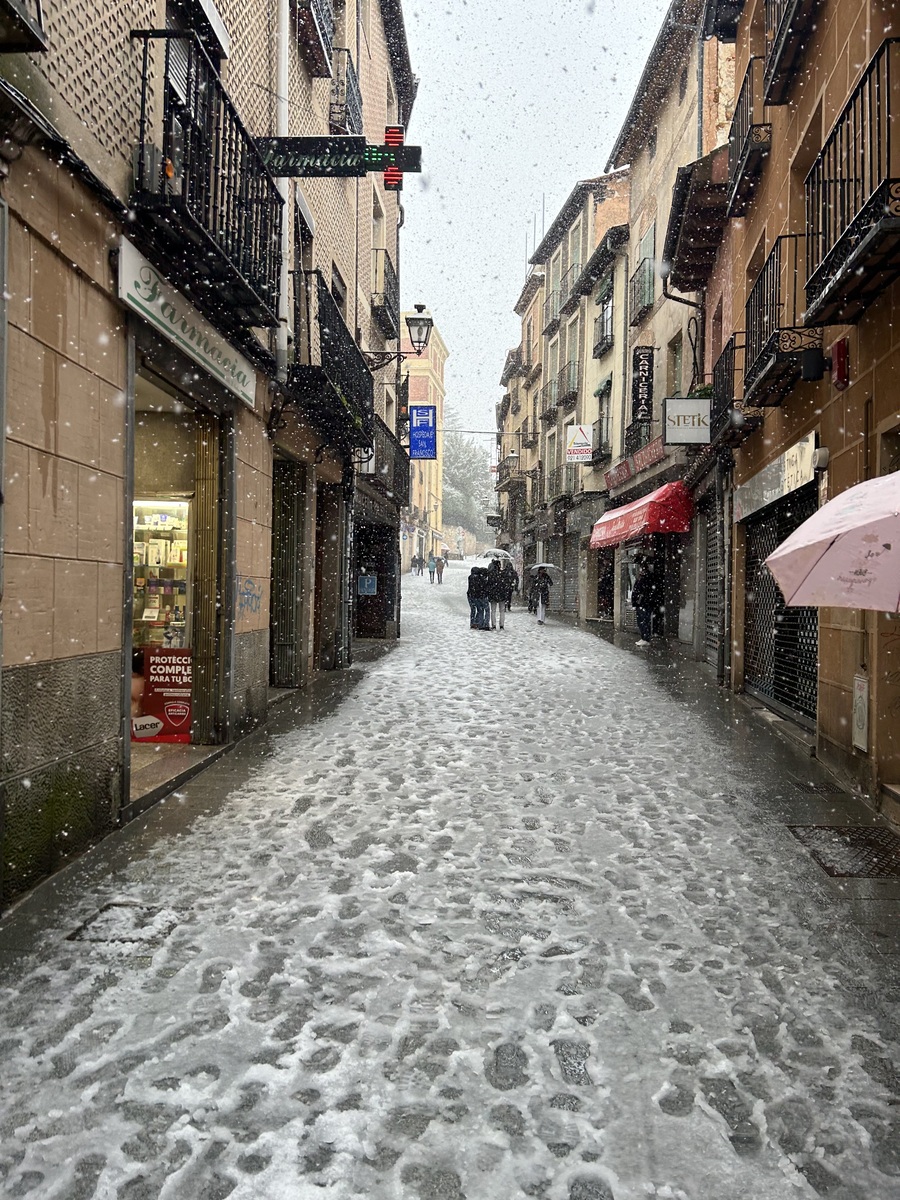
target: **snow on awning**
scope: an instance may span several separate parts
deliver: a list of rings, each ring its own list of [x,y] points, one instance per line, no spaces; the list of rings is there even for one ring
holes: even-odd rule
[[[681,480],[666,484],[638,500],[607,513],[594,525],[590,543],[592,549],[613,546],[653,533],[689,533],[693,511],[693,500],[690,492]]]

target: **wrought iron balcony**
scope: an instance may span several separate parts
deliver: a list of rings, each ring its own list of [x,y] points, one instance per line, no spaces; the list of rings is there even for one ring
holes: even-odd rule
[[[374,393],[373,378],[320,271],[305,271],[295,275],[296,299],[295,323],[297,359],[289,371],[288,394],[310,418],[319,430],[344,447],[372,446],[374,423]]]
[[[652,421],[634,421],[626,427],[624,438],[624,451],[625,455],[633,454],[651,441]]]
[[[729,176],[727,213],[729,217],[743,215],[761,174],[763,162],[771,147],[771,124],[764,122],[764,108],[762,98],[763,58],[753,57],[749,63],[736,103],[729,138]]]
[[[142,30],[131,35],[144,43],[139,146],[135,149],[135,189],[130,202],[138,217],[133,237],[158,261],[164,261],[167,276],[205,313],[228,328],[277,325],[281,226],[283,201],[274,181],[222,84],[219,74],[195,34]]]
[[[41,0],[0,0],[0,53],[21,52],[41,52],[49,49],[49,43],[44,26]]]
[[[521,440],[523,448],[532,449],[537,446],[539,438],[539,432],[537,415],[534,411],[532,418],[523,422],[522,429],[522,436]]]
[[[650,258],[644,258],[630,279],[629,286],[630,326],[635,326],[639,324],[647,313],[652,309],[655,299],[654,276],[654,261]]]
[[[332,78],[329,122],[331,134],[362,135],[363,127],[362,96],[356,70],[349,50],[344,48],[335,48],[333,54],[333,74]]]
[[[764,99],[766,105],[773,106],[786,103],[792,79],[797,70],[798,62],[810,32],[811,20],[819,4],[819,0],[765,0],[766,44],[764,83]]]
[[[578,365],[576,361],[569,361],[563,366],[558,375],[557,402],[560,408],[565,411],[575,406],[578,398],[579,380]]]
[[[376,249],[373,253],[373,273],[372,312],[374,320],[385,339],[398,339],[400,331],[399,282],[393,264],[386,249]]]
[[[555,501],[572,495],[575,490],[575,467],[571,465],[564,465],[553,468],[546,476],[545,496],[548,501]]]
[[[610,350],[614,344],[613,311],[611,304],[607,305],[603,304],[600,313],[594,320],[592,357],[596,359],[600,358]]]
[[[762,422],[763,418],[762,410],[745,406],[742,401],[736,398],[737,381],[743,371],[745,346],[743,334],[735,333],[726,343],[713,369],[712,393],[710,411],[710,443],[734,447],[743,443]]]
[[[822,346],[822,330],[805,328],[804,323],[802,286],[800,276],[804,260],[805,238],[799,235],[787,235],[778,238],[749,295],[746,305],[745,399],[755,405],[770,406],[781,404],[800,377],[802,351]]]
[[[377,413],[374,417],[374,437],[372,450],[369,459],[359,468],[359,473],[364,480],[400,507],[407,507],[410,497],[410,460],[407,452]]]
[[[559,290],[549,292],[543,303],[542,312],[543,319],[542,324],[542,333],[549,336],[558,326],[561,303]]]
[[[312,77],[330,77],[332,73],[333,45],[335,25],[333,0],[298,0],[296,12],[299,51]]]
[[[895,127],[900,113],[897,106],[897,81],[900,77],[900,39],[890,39],[882,44],[844,108],[806,180],[807,242],[806,320],[817,325],[853,323],[900,273],[900,138]]]
[[[540,391],[538,401],[540,412],[540,419],[547,424],[555,422],[557,418],[558,408],[558,379],[551,379]]]

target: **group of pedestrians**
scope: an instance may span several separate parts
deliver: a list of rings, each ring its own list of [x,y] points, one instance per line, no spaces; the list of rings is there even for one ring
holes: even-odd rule
[[[470,608],[470,628],[480,630],[503,630],[505,626],[505,614],[511,607],[512,597],[518,586],[518,575],[509,559],[501,566],[499,559],[494,559],[488,567],[475,565],[469,575],[467,592]]]
[[[432,585],[436,577],[438,585],[442,583],[442,577],[446,563],[442,556],[436,556],[431,552],[427,559],[422,555],[415,554],[411,560],[411,573],[422,576],[426,568]]]

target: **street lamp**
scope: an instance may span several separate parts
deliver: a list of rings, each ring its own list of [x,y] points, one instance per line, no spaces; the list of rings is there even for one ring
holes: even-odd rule
[[[420,356],[427,347],[433,326],[433,319],[423,304],[415,304],[415,313],[407,315],[406,320],[410,343],[416,356]],[[377,370],[394,362],[399,363],[409,356],[409,352],[397,351],[382,351],[362,352],[367,365],[371,371]]]

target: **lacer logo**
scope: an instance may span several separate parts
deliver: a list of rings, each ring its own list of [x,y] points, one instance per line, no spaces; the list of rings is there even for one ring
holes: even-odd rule
[[[170,701],[164,707],[165,715],[170,724],[177,727],[181,725],[186,721],[190,714],[190,705],[183,701]]]
[[[159,718],[151,716],[132,718],[132,733],[135,738],[148,738],[153,737],[160,733],[163,727],[163,723]]]

